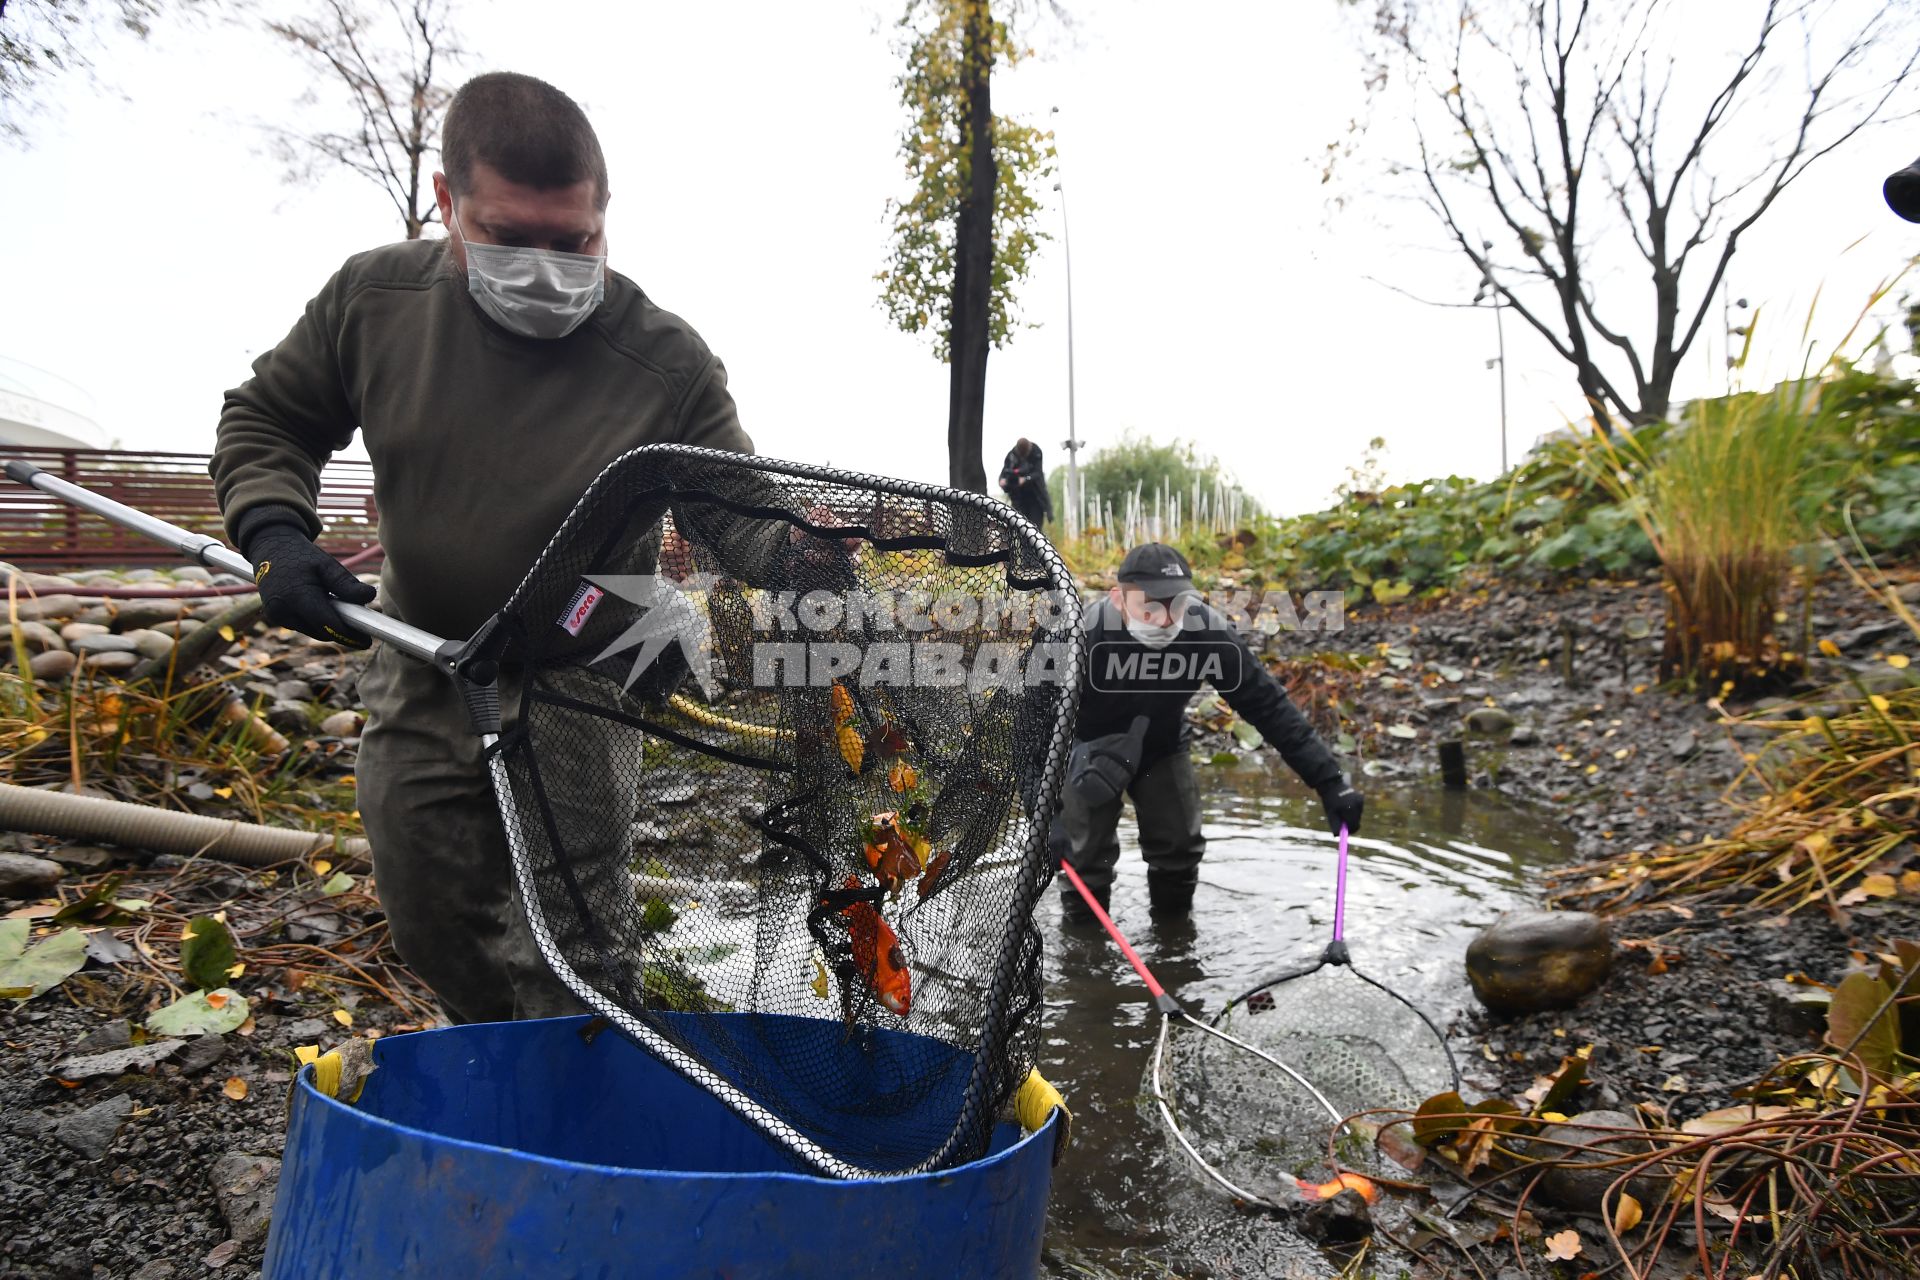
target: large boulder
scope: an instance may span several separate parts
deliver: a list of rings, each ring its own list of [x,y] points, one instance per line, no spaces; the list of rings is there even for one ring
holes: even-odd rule
[[[1612,955],[1611,933],[1604,919],[1590,913],[1528,910],[1507,913],[1480,933],[1466,949],[1466,968],[1474,993],[1489,1010],[1505,1015],[1568,1007],[1599,985],[1608,973]]]
[[[1617,1110],[1595,1110],[1576,1114],[1567,1123],[1550,1126],[1528,1143],[1528,1155],[1542,1163],[1553,1162],[1540,1176],[1539,1191],[1549,1202],[1576,1212],[1602,1216],[1615,1202],[1605,1196],[1610,1186],[1633,1166],[1627,1163],[1605,1164],[1626,1156],[1646,1154],[1654,1149],[1647,1139],[1629,1136],[1643,1129],[1632,1116]],[[1635,1175],[1621,1188],[1649,1209],[1660,1199],[1660,1181],[1657,1176]],[[1600,1131],[1615,1129],[1628,1131],[1617,1135]]]

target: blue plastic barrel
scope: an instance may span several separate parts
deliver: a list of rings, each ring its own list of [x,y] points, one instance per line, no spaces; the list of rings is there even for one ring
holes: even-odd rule
[[[1057,1121],[1026,1138],[1012,1122],[1002,1125],[986,1158],[949,1171],[897,1178],[846,1181],[796,1174],[793,1163],[723,1104],[613,1031],[583,1038],[584,1017],[454,1027],[380,1040],[375,1069],[356,1105],[344,1105],[313,1088],[310,1067],[296,1078],[282,1170],[263,1267],[263,1280],[358,1280],[365,1277],[730,1277],[1031,1277],[1038,1272]],[[840,1037],[840,1026],[821,1022],[823,1033]]]

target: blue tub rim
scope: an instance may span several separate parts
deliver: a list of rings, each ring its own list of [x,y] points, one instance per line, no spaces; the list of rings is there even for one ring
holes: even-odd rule
[[[331,1109],[385,1132],[445,1145],[451,1148],[526,1161],[559,1171],[575,1171],[619,1177],[665,1177],[726,1183],[746,1178],[776,1180],[804,1185],[842,1186],[867,1182],[897,1183],[917,1180],[938,1181],[964,1171],[984,1170],[1016,1157],[1030,1143],[1045,1136],[1058,1143],[1059,1113],[1050,1113],[1040,1129],[1024,1133],[1007,1147],[954,1168],[874,1178],[840,1179],[784,1170],[750,1172],[645,1168],[574,1161],[507,1146],[479,1142],[393,1121],[342,1101],[318,1089],[313,1082],[314,1063],[304,1063],[296,1073],[292,1088],[303,1097],[306,1105]],[[463,1024],[471,1027],[515,1025],[510,1022]],[[1056,1145],[1049,1162],[1056,1161],[1060,1153]],[[406,1035],[433,1034],[430,1029]],[[375,1046],[375,1065],[377,1070],[379,1049]],[[403,1038],[395,1035],[380,1040]]]

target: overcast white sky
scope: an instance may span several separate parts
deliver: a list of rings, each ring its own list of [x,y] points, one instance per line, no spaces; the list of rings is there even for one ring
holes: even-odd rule
[[[1361,104],[1359,61],[1333,0],[1216,0],[1175,8],[1142,0],[1072,0],[1076,32],[994,83],[997,108],[1034,117],[1058,105],[1057,142],[1071,201],[1080,435],[1096,448],[1126,430],[1191,440],[1222,459],[1261,501],[1289,511],[1320,505],[1375,434],[1387,438],[1389,475],[1494,474],[1499,454],[1492,314],[1422,307],[1366,279],[1391,278],[1422,294],[1467,300],[1474,281],[1386,180],[1350,214],[1328,218],[1317,158]],[[744,0],[707,4],[554,0],[538,5],[469,2],[464,23],[470,70],[515,69],[546,77],[579,98],[596,123],[612,165],[611,263],[697,327],[727,363],[744,421],[763,453],[944,481],[947,373],[917,340],[888,328],[871,278],[885,257],[885,200],[901,191],[891,2]],[[350,175],[289,189],[250,123],[297,118],[301,81],[291,61],[254,30],[163,22],[149,43],[112,38],[96,57],[99,85],[68,79],[28,150],[0,150],[0,354],[77,383],[92,403],[76,402],[125,447],[209,450],[221,398],[347,255],[397,236],[398,220],[381,192]],[[1766,305],[1793,339],[1815,285],[1826,281],[1822,318],[1838,324],[1920,241],[1880,203],[1879,180],[1920,152],[1920,128],[1871,132],[1788,196],[1735,262],[1732,289]],[[1066,427],[1066,282],[1057,238],[1024,293],[1028,330],[989,364],[988,471],[1017,434],[1039,439],[1057,462]],[[1569,373],[1508,317],[1514,451],[1562,423],[1577,399]],[[1690,356],[1682,395],[1718,388],[1719,346]]]

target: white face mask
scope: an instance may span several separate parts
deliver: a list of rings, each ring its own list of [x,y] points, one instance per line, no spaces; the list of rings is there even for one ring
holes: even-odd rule
[[[573,332],[592,312],[603,298],[605,256],[477,243],[463,237],[466,252],[469,293],[491,318],[513,333],[535,339],[557,339]],[[453,220],[454,230],[460,230],[457,212]]]
[[[1172,643],[1179,635],[1181,628],[1178,623],[1159,626],[1128,618],[1125,626],[1131,636],[1148,647],[1156,650],[1163,649]]]

